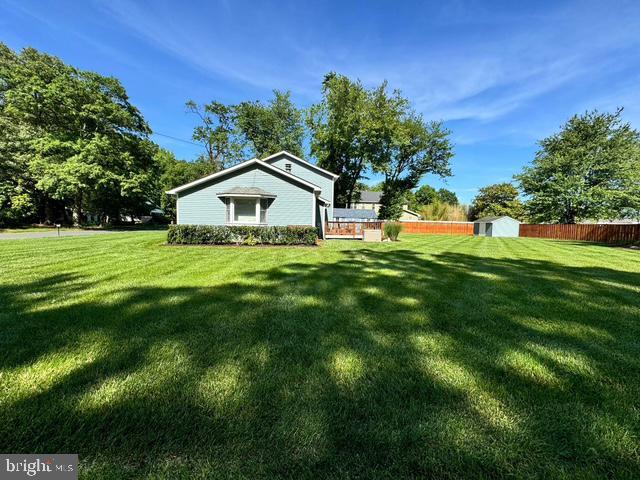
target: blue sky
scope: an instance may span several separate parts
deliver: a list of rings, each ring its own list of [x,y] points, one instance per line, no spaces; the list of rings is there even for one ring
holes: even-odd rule
[[[640,129],[640,2],[589,1],[483,2],[466,1],[424,2],[366,0],[361,2],[279,1],[270,2],[216,1],[198,2],[61,1],[1,0],[0,5],[0,40],[15,49],[31,46],[58,56],[72,65],[119,78],[126,87],[133,103],[140,108],[154,131],[182,139],[190,139],[195,120],[184,111],[185,100],[234,102],[269,98],[273,89],[291,90],[297,104],[305,107],[318,100],[322,76],[329,71],[340,72],[374,87],[386,78],[392,88],[400,88],[426,118],[445,120],[455,145],[454,175],[444,183],[431,176],[422,181],[454,190],[463,201],[470,201],[479,187],[509,179],[534,157],[536,141],[553,132],[572,114],[595,108],[607,111],[623,105],[625,119]],[[185,159],[196,158],[199,147],[156,135],[153,140]]]

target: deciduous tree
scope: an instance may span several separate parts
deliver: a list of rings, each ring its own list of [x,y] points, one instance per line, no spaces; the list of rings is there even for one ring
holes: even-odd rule
[[[416,204],[420,206],[424,205],[428,205],[432,203],[437,200],[438,194],[436,190],[432,186],[428,185],[423,185],[415,191],[415,198]]]
[[[320,165],[341,175],[336,183],[336,204],[351,204],[357,186],[368,169],[384,175],[381,217],[395,219],[401,215],[403,202],[406,192],[416,187],[421,178],[428,172],[444,176],[450,175],[449,162],[452,154],[447,131],[437,122],[426,122],[411,110],[409,101],[396,90],[389,93],[386,82],[376,88],[368,90],[358,81],[352,81],[345,76],[329,73],[323,84],[323,100],[311,108],[308,118],[308,124],[312,133],[311,150],[318,160]]]
[[[622,108],[613,113],[603,113],[596,111],[574,116],[562,127],[561,131],[542,140],[534,161],[517,178],[523,191],[528,197],[526,208],[531,219],[537,222],[574,223],[588,219],[613,219],[640,216],[640,133],[621,120]]]
[[[406,191],[416,187],[418,183],[425,174],[432,173],[443,177],[451,174],[449,162],[453,154],[451,145],[449,141],[449,132],[438,122],[426,122],[419,116],[410,111],[406,111],[401,114],[393,135],[392,147],[389,151],[389,155],[378,159],[374,164],[374,169],[385,175],[385,185],[381,201],[382,205],[379,214],[380,218],[397,219],[401,214],[401,208],[403,195]]]
[[[322,87],[322,101],[310,108],[307,117],[307,124],[311,133],[311,154],[317,159],[320,166],[339,175],[335,183],[335,202],[339,205],[347,205],[352,202],[357,185],[361,181],[370,161],[370,152],[366,147],[368,134],[365,123],[368,110],[368,93],[359,81],[353,81],[345,76],[334,73],[330,73],[325,76]]]
[[[520,220],[524,220],[524,208],[522,203],[519,198],[519,192],[511,183],[498,183],[480,189],[472,203],[470,215],[472,220],[488,216],[508,216]]]
[[[153,159],[154,146],[148,139],[150,130],[139,111],[130,103],[125,90],[117,79],[77,69],[64,63],[57,58],[28,47],[18,54],[1,44],[0,49],[0,122],[14,126],[18,133],[16,137],[0,136],[0,150],[7,152],[7,160],[22,170],[20,188],[32,193],[32,204],[40,204],[40,209],[49,221],[52,203],[62,203],[63,207],[72,207],[77,222],[82,222],[84,210],[88,208],[102,217],[118,221],[121,213],[136,213],[142,209],[157,173]]]
[[[454,192],[444,188],[438,189],[437,195],[438,199],[442,202],[451,205],[458,205],[459,201],[456,194]]]
[[[260,159],[280,151],[285,150],[297,156],[303,156],[303,150],[304,128],[302,111],[293,104],[290,92],[281,92],[275,89],[273,98],[267,105],[257,101],[241,103],[235,107],[235,118],[238,131],[246,140],[254,155]]]
[[[193,130],[192,138],[203,145],[205,150],[204,158],[217,170],[228,167],[245,159],[245,145],[235,126],[235,106],[231,106],[215,101],[206,104],[200,105],[190,99],[185,105],[188,111],[198,117],[200,122]]]

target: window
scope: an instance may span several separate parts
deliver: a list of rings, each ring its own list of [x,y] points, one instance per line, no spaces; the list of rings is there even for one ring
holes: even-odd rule
[[[227,223],[231,223],[231,200],[229,197],[225,197],[224,202],[225,200],[225,211],[226,209],[225,216],[225,222]]]
[[[260,199],[260,223],[262,224],[266,224],[267,222],[267,211],[269,204],[269,199],[263,198],[265,199]]]
[[[290,163],[286,163],[285,165],[285,169],[287,172],[291,172],[292,168],[292,164]]]
[[[267,198],[262,198],[227,197],[225,200],[225,220],[227,224],[266,224],[268,220],[267,212],[270,200]]]
[[[234,223],[256,223],[256,200],[253,198],[234,198]]]

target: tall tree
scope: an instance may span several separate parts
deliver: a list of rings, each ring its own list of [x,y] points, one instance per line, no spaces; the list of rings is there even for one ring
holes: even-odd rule
[[[347,205],[352,202],[357,185],[362,179],[370,160],[370,153],[365,145],[368,134],[365,123],[368,112],[368,93],[359,81],[352,81],[346,76],[330,73],[325,76],[322,87],[322,101],[310,107],[307,118],[307,124],[311,132],[311,154],[317,159],[320,166],[339,175],[335,183],[335,202],[339,205]]]
[[[28,48],[17,54],[1,44],[0,49],[0,81],[2,92],[0,103],[0,121],[16,126],[20,133],[9,146],[5,138],[0,150],[10,150],[8,157],[12,163],[22,159],[28,177],[22,185],[33,185],[35,201],[45,205],[43,210],[48,220],[51,205],[59,201],[73,209],[76,221],[82,222],[84,208],[89,208],[102,217],[117,221],[122,213],[137,213],[143,206],[157,172],[153,160],[154,145],[148,140],[150,130],[139,111],[130,103],[125,90],[116,79],[77,69],[65,64],[57,58]]]
[[[458,205],[459,201],[456,194],[454,192],[444,188],[440,188],[437,193],[437,196],[440,201],[446,204],[453,205]]]
[[[519,198],[519,191],[511,184],[506,182],[492,185],[481,188],[472,203],[470,215],[472,220],[488,216],[508,216],[520,220],[524,219],[525,214],[523,205]]]
[[[283,150],[298,156],[303,156],[303,147],[304,129],[302,112],[291,102],[291,93],[275,90],[273,99],[266,105],[258,101],[248,102],[243,102],[235,107],[235,118],[238,131],[247,141],[255,156],[262,158]]]
[[[417,205],[428,205],[432,203],[438,199],[438,194],[436,190],[431,186],[425,184],[416,190],[415,195],[415,200]]]
[[[451,174],[449,162],[453,154],[451,145],[449,141],[449,132],[438,122],[425,123],[421,117],[410,111],[403,111],[392,135],[392,140],[387,156],[380,156],[373,164],[374,170],[383,173],[385,177],[383,194],[381,200],[382,205],[379,214],[380,218],[393,219],[399,218],[402,212],[402,199],[405,191],[415,188],[423,176],[429,172],[443,177]]]
[[[13,225],[34,219],[37,207],[34,180],[28,173],[27,142],[29,135],[29,130],[22,124],[11,121],[5,111],[6,103],[4,99],[10,85],[4,80],[0,70],[0,225]],[[0,69],[5,68],[11,64],[15,57],[11,51],[5,48],[0,43]]]
[[[613,113],[602,113],[594,111],[572,117],[559,132],[541,141],[539,150],[532,164],[516,177],[528,199],[526,206],[530,218],[535,222],[574,223],[588,219],[609,219],[640,216],[640,133],[621,120],[622,108]]]
[[[202,144],[205,150],[204,158],[217,170],[227,167],[245,159],[245,145],[242,139],[238,134],[235,124],[235,107],[215,101],[202,105],[198,104],[192,100],[186,102],[187,110],[199,118],[200,122],[194,129],[192,136],[193,140]]]
[[[451,155],[448,133],[438,122],[426,123],[410,109],[409,101],[396,90],[389,94],[386,82],[372,90],[365,89],[361,83],[331,72],[323,82],[323,98],[321,102],[311,107],[308,117],[308,125],[312,133],[311,152],[317,158],[320,165],[340,175],[336,183],[336,204],[349,204],[354,198],[357,186],[369,168],[385,176],[382,199],[384,218],[397,218],[401,213],[401,206],[405,193],[416,186],[423,175],[429,172],[444,175],[450,175],[448,163]]]

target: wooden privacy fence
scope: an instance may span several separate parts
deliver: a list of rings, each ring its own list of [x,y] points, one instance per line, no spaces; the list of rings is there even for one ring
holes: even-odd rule
[[[527,237],[598,242],[607,243],[628,243],[640,241],[640,224],[548,224],[543,225],[531,224],[520,224],[519,236],[523,237]]]
[[[403,233],[416,234],[430,234],[453,235],[473,235],[473,222],[459,222],[437,221],[415,221],[413,222],[400,222],[403,226]]]
[[[527,237],[612,243],[623,243],[640,242],[640,224],[547,224],[543,225],[531,224],[520,224],[519,237]],[[412,222],[400,222],[403,227],[402,233],[415,234],[464,235],[470,236],[474,234],[474,222],[419,221]],[[327,238],[363,238],[363,229],[383,229],[384,221],[353,222],[329,221],[326,225],[325,231]]]

